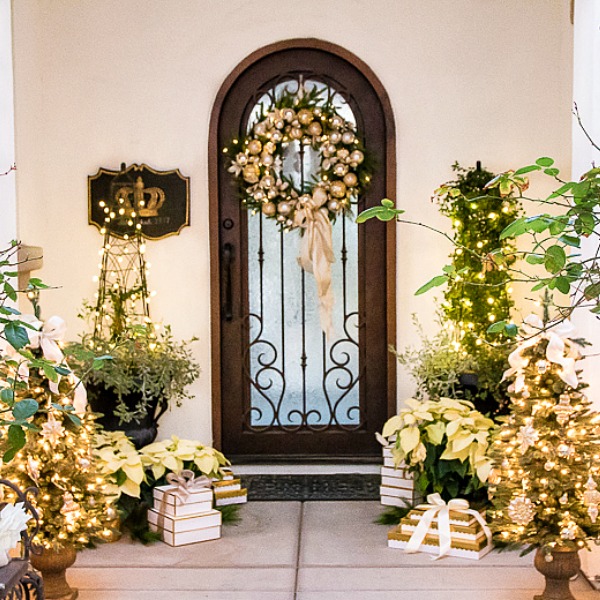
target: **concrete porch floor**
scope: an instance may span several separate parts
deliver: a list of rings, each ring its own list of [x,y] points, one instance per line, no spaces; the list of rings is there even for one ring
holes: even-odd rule
[[[543,589],[543,579],[532,566],[532,554],[522,558],[516,553],[490,553],[479,562],[449,557],[433,563],[425,554],[405,555],[402,550],[388,549],[386,543],[387,527],[372,523],[383,509],[378,502],[253,502],[242,507],[240,523],[224,527],[222,539],[173,549],[161,543],[145,547],[125,539],[80,553],[76,563],[68,572],[69,582],[80,589],[80,600],[157,600],[167,598],[182,600],[385,600],[396,597],[409,600],[530,600]],[[600,600],[600,594],[581,576],[570,585],[578,600]]]

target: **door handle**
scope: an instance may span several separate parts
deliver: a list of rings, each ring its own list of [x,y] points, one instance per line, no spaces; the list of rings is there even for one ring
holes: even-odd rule
[[[232,321],[233,317],[233,306],[232,283],[232,277],[231,268],[233,260],[233,246],[229,242],[223,245],[222,260],[222,274],[224,290],[224,295],[223,316],[226,321]]]

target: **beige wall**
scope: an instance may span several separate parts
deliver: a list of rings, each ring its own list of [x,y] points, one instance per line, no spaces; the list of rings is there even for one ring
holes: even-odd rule
[[[570,164],[570,116],[572,65],[572,33],[567,0],[341,0],[242,0],[13,0],[18,216],[19,233],[24,242],[45,247],[44,280],[61,287],[44,295],[44,315],[59,314],[68,319],[73,337],[80,326],[75,317],[82,299],[93,295],[100,235],[87,225],[86,177],[100,166],[116,168],[121,163],[145,162],[160,170],[177,167],[191,178],[192,225],[179,236],[148,244],[148,256],[153,265],[149,284],[159,293],[153,301],[154,317],[171,323],[176,336],[199,336],[194,350],[204,372],[193,389],[195,401],[167,415],[160,432],[211,440],[207,152],[208,121],[215,95],[224,78],[244,57],[262,45],[292,37],[316,37],[342,45],[362,58],[377,74],[389,92],[395,113],[398,139],[398,201],[414,219],[446,227],[429,200],[433,188],[451,176],[450,165],[456,160],[467,166],[480,159],[492,171],[517,166],[542,155],[552,155],[567,172]],[[413,290],[438,271],[449,249],[439,239],[416,228],[402,227],[398,233],[398,345],[414,341],[409,315],[417,310],[426,323],[432,318],[432,297],[414,299]],[[401,373],[398,396],[403,398],[412,392],[412,384]]]

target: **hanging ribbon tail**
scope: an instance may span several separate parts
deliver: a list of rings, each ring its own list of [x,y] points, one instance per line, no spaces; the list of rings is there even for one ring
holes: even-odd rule
[[[73,374],[70,375],[75,385],[73,392],[73,406],[77,415],[82,416],[85,412],[88,404],[87,399],[87,392],[80,378]]]
[[[40,346],[46,359],[59,363],[63,362],[64,355],[57,342],[64,339],[66,331],[66,324],[64,320],[56,315],[48,319],[44,324],[40,332]]]
[[[306,229],[301,241],[300,254],[298,258],[299,264],[305,271],[313,274],[315,278],[319,300],[320,323],[328,341],[333,338],[332,312],[334,304],[334,297],[332,287],[331,265],[335,260],[332,237],[332,226],[325,209],[315,208],[305,208],[302,217],[302,226]]]
[[[546,347],[546,357],[549,361],[562,367],[558,374],[565,383],[575,389],[579,384],[576,370],[576,363],[577,353],[573,353],[572,344],[567,346],[564,340],[569,340],[576,330],[570,322],[565,322],[545,330],[544,322],[536,315],[532,314],[524,319],[523,331],[529,338],[520,343],[518,347],[508,356],[508,361],[511,368],[504,372],[502,381],[516,376],[515,380],[511,387],[517,393],[523,390],[525,378],[524,371],[530,360],[524,356],[525,350],[535,345],[542,339],[547,339],[548,343]]]

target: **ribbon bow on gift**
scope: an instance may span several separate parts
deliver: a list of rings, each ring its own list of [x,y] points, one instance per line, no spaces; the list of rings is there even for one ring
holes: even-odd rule
[[[205,476],[196,477],[193,471],[188,469],[184,469],[176,473],[171,473],[167,474],[166,479],[169,484],[176,486],[172,493],[183,501],[187,500],[187,499],[192,492],[205,488],[210,488],[212,484],[211,479]]]
[[[437,560],[445,555],[451,550],[450,511],[466,514],[473,516],[482,527],[489,544],[492,540],[492,534],[481,514],[477,511],[469,508],[469,502],[464,499],[452,499],[446,504],[438,492],[427,496],[427,504],[419,504],[416,508],[426,511],[421,518],[405,548],[405,553],[417,553],[425,538],[435,517],[438,517],[439,554],[432,559]]]
[[[334,302],[333,292],[331,286],[331,265],[335,260],[332,237],[332,227],[325,204],[328,200],[328,194],[323,188],[318,187],[314,190],[312,198],[296,208],[294,226],[306,229],[301,241],[301,247],[298,262],[305,271],[314,274],[319,298],[321,327],[329,341],[333,335],[332,326],[332,310]]]
[[[565,321],[549,329],[544,330],[544,323],[537,315],[531,314],[524,321],[523,332],[530,337],[523,342],[509,355],[508,360],[510,367],[503,375],[503,380],[515,375],[514,390],[517,394],[523,390],[525,382],[524,370],[530,362],[524,355],[525,350],[535,345],[542,339],[547,339],[546,357],[548,361],[560,365],[561,369],[558,375],[566,384],[573,388],[578,387],[578,379],[575,366],[575,357],[565,353],[566,348],[565,341],[573,336],[575,329],[570,322]]]

